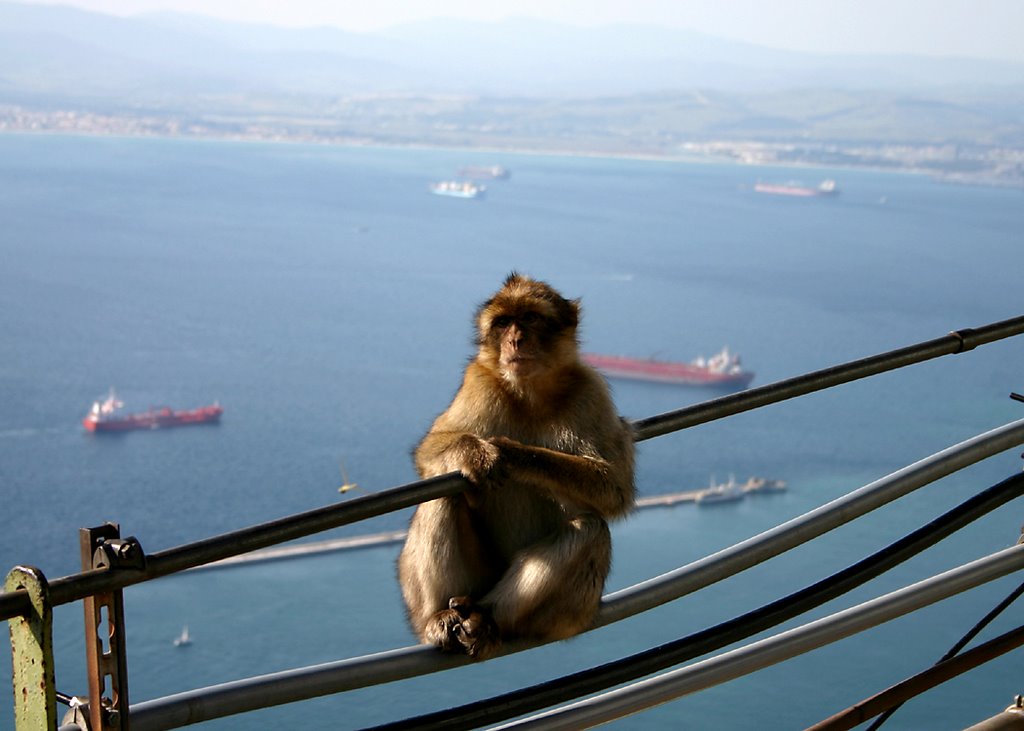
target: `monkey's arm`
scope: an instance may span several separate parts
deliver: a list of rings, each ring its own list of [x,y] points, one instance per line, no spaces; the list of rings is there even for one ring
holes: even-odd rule
[[[499,480],[506,479],[525,482],[549,493],[557,499],[569,501],[592,510],[607,518],[619,517],[625,514],[633,507],[635,492],[632,476],[632,444],[615,460],[571,454],[542,447],[527,445],[505,437],[499,437],[488,441],[497,448],[498,454],[494,470]]]
[[[492,469],[498,456],[498,450],[496,446],[468,432],[455,430],[450,431],[434,428],[425,437],[415,451],[414,458],[419,475],[424,478],[459,471],[473,483],[480,483]]]
[[[459,471],[475,485],[509,481],[526,483],[555,497],[587,508],[609,518],[624,515],[632,508],[635,492],[632,477],[632,449],[622,455],[618,465],[600,457],[582,456],[536,446],[532,446],[504,437],[485,439],[463,432],[431,431],[416,450],[415,459],[421,476],[428,477]]]

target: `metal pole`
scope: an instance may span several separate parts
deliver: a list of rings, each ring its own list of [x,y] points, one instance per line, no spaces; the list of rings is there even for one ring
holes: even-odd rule
[[[52,637],[52,606],[49,599],[46,578],[37,567],[17,566],[8,573],[5,584],[5,592],[23,591],[29,598],[32,610],[24,615],[8,619],[12,657],[15,731],[42,731],[57,729],[56,693]]]
[[[689,407],[637,421],[634,425],[637,440],[643,440],[824,389],[946,355],[965,352],[981,345],[1024,333],[1024,315],[974,329],[970,328],[952,332],[946,336],[807,374],[729,395]]]
[[[86,597],[83,602],[88,683],[89,687],[88,719],[91,731],[129,731],[129,700],[123,594],[119,588]],[[117,524],[109,523],[96,528],[80,530],[80,550],[83,569],[89,569],[104,565],[108,568],[116,568],[109,558],[110,553],[103,550],[121,537]],[[109,680],[109,700],[103,698]]]

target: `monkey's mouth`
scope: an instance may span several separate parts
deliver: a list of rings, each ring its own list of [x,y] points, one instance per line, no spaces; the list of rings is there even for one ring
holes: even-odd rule
[[[519,354],[505,359],[503,365],[510,373],[519,376],[527,374],[535,368],[537,361],[536,357],[528,355]]]

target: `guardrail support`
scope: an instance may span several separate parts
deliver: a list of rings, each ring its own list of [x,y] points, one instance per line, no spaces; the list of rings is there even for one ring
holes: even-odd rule
[[[129,703],[123,596],[122,589],[113,589],[86,597],[83,601],[85,618],[86,652],[89,692],[88,716],[90,731],[129,731]],[[113,522],[99,527],[80,530],[80,546],[83,572],[95,569],[143,568],[145,560],[141,547],[134,538],[121,540],[119,526]],[[103,697],[108,678],[110,698]]]
[[[38,568],[26,566],[15,566],[7,576],[4,589],[8,592],[26,591],[32,607],[27,614],[13,617],[8,620],[12,653],[15,731],[55,731],[57,727],[56,695],[52,635],[52,613],[47,580]]]

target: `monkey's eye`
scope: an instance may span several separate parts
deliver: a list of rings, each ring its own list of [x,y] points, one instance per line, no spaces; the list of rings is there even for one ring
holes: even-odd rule
[[[537,324],[541,319],[541,314],[534,312],[526,312],[519,318],[521,324],[528,326]]]
[[[501,315],[493,319],[491,324],[493,328],[504,329],[511,325],[513,320],[511,316],[505,315]]]

